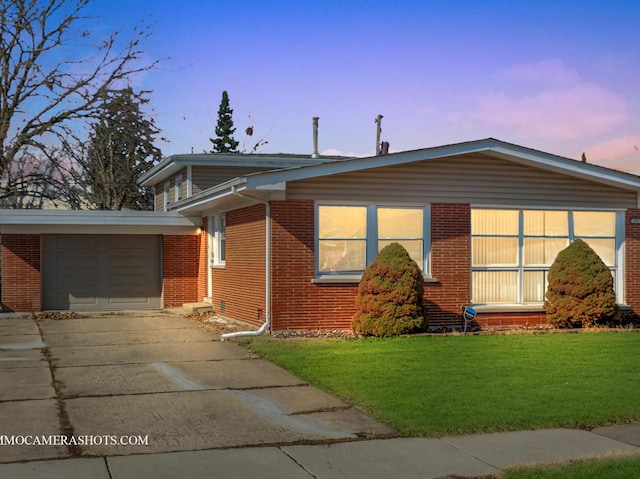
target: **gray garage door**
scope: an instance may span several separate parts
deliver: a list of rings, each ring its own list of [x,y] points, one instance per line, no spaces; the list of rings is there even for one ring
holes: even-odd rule
[[[43,310],[74,310],[78,311],[101,310],[161,309],[161,236],[121,235],[47,235],[43,237],[42,266]]]

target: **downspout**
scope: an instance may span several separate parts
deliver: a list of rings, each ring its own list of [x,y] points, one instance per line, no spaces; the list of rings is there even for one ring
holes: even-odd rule
[[[253,337],[262,335],[270,328],[270,309],[271,281],[271,270],[270,272],[271,259],[270,255],[271,249],[271,225],[270,202],[261,200],[257,198],[245,195],[237,191],[235,184],[232,188],[232,193],[237,196],[264,204],[266,208],[266,234],[265,275],[265,322],[257,331],[242,331],[224,334],[220,337],[222,341],[229,339],[240,337]]]

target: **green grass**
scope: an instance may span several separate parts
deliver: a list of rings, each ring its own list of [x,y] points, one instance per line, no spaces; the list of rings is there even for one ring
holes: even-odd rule
[[[561,427],[577,427],[640,420],[640,335],[636,332],[599,332],[574,334],[453,336],[436,336],[382,339],[308,340],[258,338],[243,340],[246,346],[312,384],[344,399],[391,426],[404,435],[429,437],[483,432]]]
[[[616,479],[625,479],[636,478],[640,476],[640,456],[631,456],[627,457],[598,459],[579,461],[564,464],[525,468],[512,469],[498,476],[501,479],[595,479],[599,478]]]

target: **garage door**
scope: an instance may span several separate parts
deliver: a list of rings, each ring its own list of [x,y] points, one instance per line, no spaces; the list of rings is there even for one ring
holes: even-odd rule
[[[161,236],[115,235],[45,235],[43,239],[42,262],[42,280],[43,310],[106,310],[161,309]]]

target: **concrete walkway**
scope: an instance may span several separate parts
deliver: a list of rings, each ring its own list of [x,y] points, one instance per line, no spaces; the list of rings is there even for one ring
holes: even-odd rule
[[[514,465],[549,462],[611,454],[640,454],[640,424],[606,427],[591,431],[560,429],[432,439],[399,437],[394,431],[233,343],[218,341],[219,335],[197,323],[175,315],[148,313],[144,314],[95,314],[79,319],[36,320],[0,315],[0,478],[6,478],[217,478],[314,478],[377,477],[428,478],[485,476]]]

